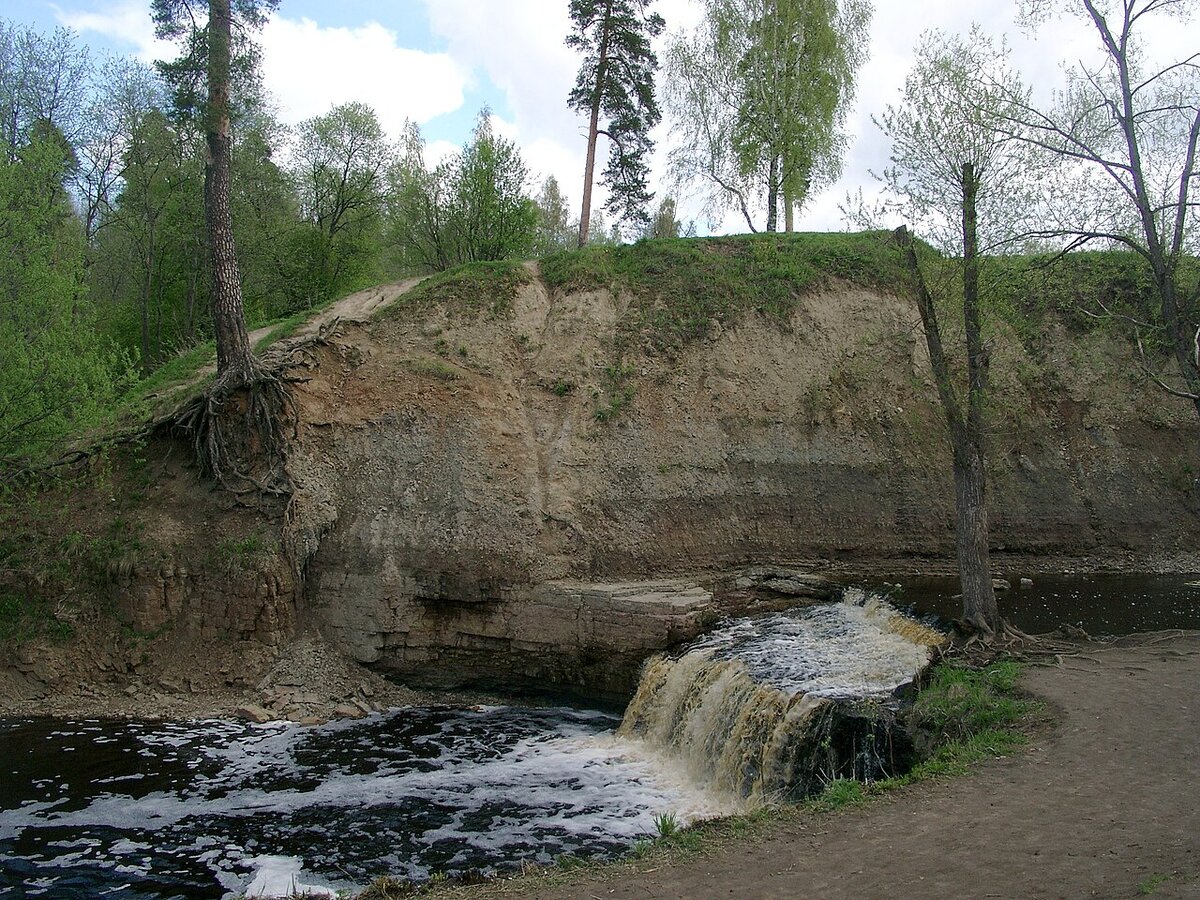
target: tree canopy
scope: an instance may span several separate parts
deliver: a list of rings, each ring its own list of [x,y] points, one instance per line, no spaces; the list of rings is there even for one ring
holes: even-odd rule
[[[840,172],[845,142],[842,127],[855,86],[855,76],[866,56],[870,0],[704,0],[705,18],[693,32],[674,35],[667,54],[667,100],[683,139],[671,151],[671,172],[679,187],[699,186],[711,219],[728,209],[738,209],[751,231],[757,231],[756,217],[765,213],[765,231],[777,231],[780,208],[790,229],[795,211],[815,187],[833,182]]]
[[[583,55],[576,83],[568,98],[570,107],[590,117],[578,246],[587,244],[591,217],[591,201],[598,136],[602,135],[609,139],[610,156],[602,178],[610,193],[605,207],[620,220],[641,227],[649,219],[645,208],[653,196],[648,187],[648,158],[654,145],[649,132],[661,119],[655,94],[654,75],[659,63],[650,43],[666,26],[661,16],[648,10],[654,0],[571,0],[569,10],[574,29],[567,37],[567,44]]]

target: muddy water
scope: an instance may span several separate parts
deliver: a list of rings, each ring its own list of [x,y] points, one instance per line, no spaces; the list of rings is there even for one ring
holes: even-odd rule
[[[670,812],[682,820],[721,813],[721,801],[683,782],[664,764],[612,735],[617,720],[605,714],[562,709],[542,710],[491,708],[478,710],[410,709],[315,729],[216,722],[170,724],[37,721],[0,722],[4,790],[0,798],[0,897],[219,897],[228,893],[288,895],[294,887],[333,888],[361,885],[384,873],[415,877],[549,861],[564,853],[601,857],[619,852],[655,830],[654,815]]]

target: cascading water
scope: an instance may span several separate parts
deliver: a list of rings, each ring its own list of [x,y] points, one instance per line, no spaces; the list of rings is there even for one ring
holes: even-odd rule
[[[836,775],[872,776],[891,766],[886,710],[891,693],[925,666],[938,636],[863,593],[849,591],[844,602],[726,623],[675,658],[653,660],[616,736],[613,716],[568,709],[406,709],[309,729],[289,724],[0,721],[0,757],[4,762],[0,807],[0,896],[186,898],[287,893],[306,884],[318,894],[360,886],[383,872],[425,878],[436,872],[490,871],[569,854],[601,857],[621,852],[655,830],[655,816],[669,813],[683,823],[742,810],[762,798],[801,796]]]
[[[835,777],[873,778],[898,770],[904,752],[891,728],[894,691],[912,680],[928,663],[942,636],[901,614],[877,596],[847,588],[842,602],[730,622],[690,645],[680,657],[659,657],[648,663],[619,730],[622,736],[639,738],[683,762],[693,777],[718,789],[756,800],[804,797]]]

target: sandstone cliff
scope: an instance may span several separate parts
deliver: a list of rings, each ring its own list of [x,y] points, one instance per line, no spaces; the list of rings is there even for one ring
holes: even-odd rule
[[[528,264],[362,294],[391,302],[345,305],[349,315],[328,341],[313,347],[306,381],[297,387],[300,417],[289,469],[297,491],[286,509],[268,504],[252,512],[197,483],[181,449],[159,466],[156,485],[135,512],[154,551],[108,578],[119,617],[142,633],[166,627],[208,643],[237,638],[259,647],[314,627],[346,654],[385,672],[428,684],[576,690],[612,700],[629,695],[638,663],[651,652],[693,635],[722,610],[772,593],[761,565],[884,571],[945,567],[953,559],[952,492],[946,439],[915,306],[884,278],[823,274],[760,302],[754,285],[727,284],[720,308],[697,303],[683,329],[671,306],[688,300],[627,278],[586,285]],[[1001,561],[1018,559],[1026,570],[1053,569],[1069,558],[1096,568],[1193,568],[1200,527],[1194,468],[1200,432],[1189,407],[1145,381],[1131,362],[1131,346],[1117,330],[1082,327],[1068,316],[1048,315],[1024,332],[1002,320],[993,331],[994,422],[990,445],[992,538]],[[249,527],[267,535],[266,550],[211,563],[217,534],[240,535]]]

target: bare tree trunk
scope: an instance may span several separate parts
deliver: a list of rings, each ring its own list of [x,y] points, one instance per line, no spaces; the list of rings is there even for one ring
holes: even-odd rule
[[[153,362],[150,349],[150,332],[149,309],[151,290],[151,265],[150,260],[143,258],[144,269],[140,293],[140,323],[141,367],[143,374],[149,374],[153,368]]]
[[[785,213],[785,229],[787,233],[794,233],[795,229],[795,206],[794,201],[790,194],[785,191],[783,200]]]
[[[963,303],[968,371],[968,399],[965,426],[956,436],[954,449],[957,523],[956,544],[963,594],[963,620],[975,630],[989,636],[999,632],[1002,627],[990,571],[988,519],[987,515],[984,434],[985,401],[988,383],[988,353],[983,343],[979,291],[979,270],[976,201],[979,182],[972,163],[962,166],[964,262],[964,284]]]
[[[231,206],[231,126],[229,110],[231,34],[230,0],[211,0],[209,30],[207,150],[205,184],[205,208],[212,279],[212,296],[217,356],[217,379],[232,388],[252,381],[255,368],[245,325],[239,271],[233,233]]]
[[[972,164],[965,164],[962,171],[963,203],[964,272],[963,303],[967,350],[968,388],[965,411],[959,401],[944,351],[934,301],[922,276],[911,237],[903,226],[895,234],[905,254],[907,265],[913,277],[935,381],[950,432],[955,490],[955,522],[956,554],[962,591],[963,623],[988,639],[1003,629],[991,576],[986,491],[984,420],[989,356],[983,342],[979,304],[979,276],[975,205],[978,183]]]
[[[999,632],[1002,626],[990,570],[989,529],[986,501],[986,479],[983,451],[967,442],[961,447],[956,440],[953,454],[956,509],[956,553],[962,593],[963,621],[975,631],[988,637]]]
[[[606,72],[612,8],[612,0],[608,1],[601,25],[602,29],[596,73],[596,83],[590,115],[583,195],[578,244],[579,248],[585,247],[588,242],[590,227],[590,217],[597,146],[599,133],[599,119],[603,90],[603,82]]]

